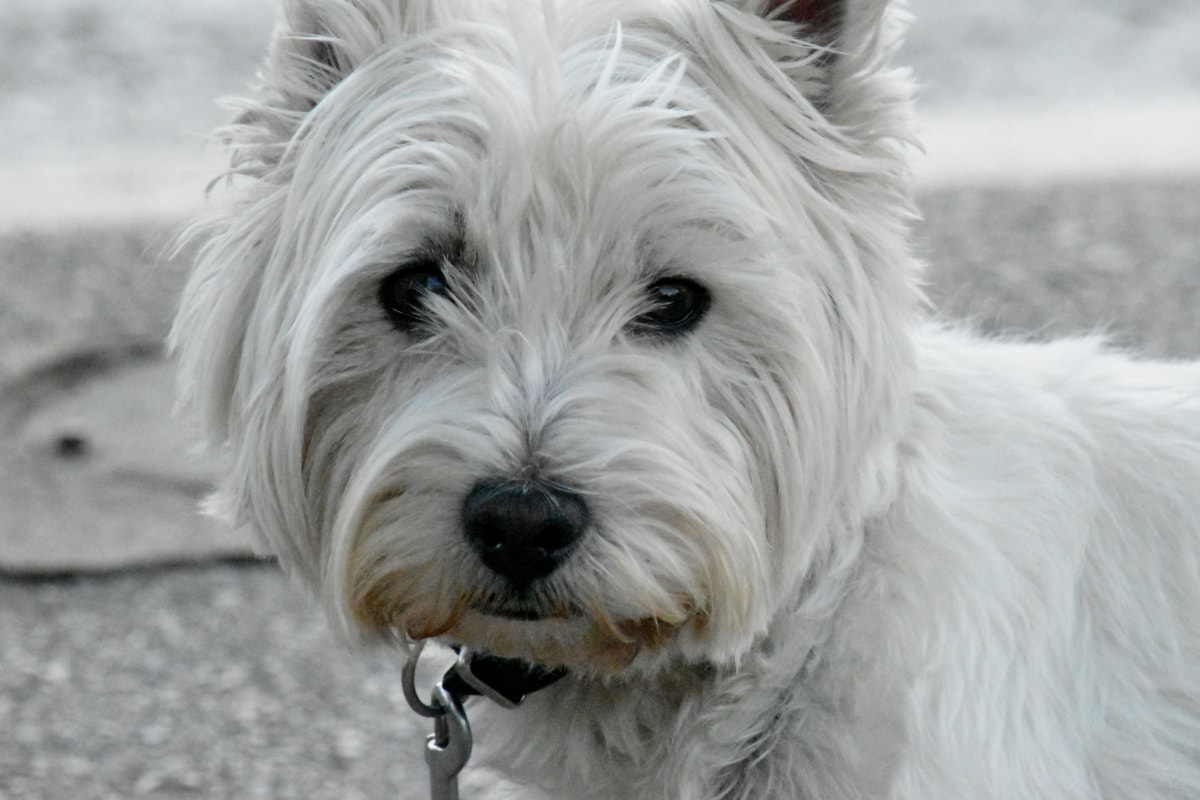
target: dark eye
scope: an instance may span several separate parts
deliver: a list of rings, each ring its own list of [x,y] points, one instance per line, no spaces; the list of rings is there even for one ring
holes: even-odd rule
[[[650,303],[650,309],[633,320],[633,327],[640,332],[665,335],[677,335],[691,330],[701,319],[709,307],[711,300],[709,293],[704,287],[692,280],[680,277],[670,277],[657,280],[647,288],[647,297]]]
[[[430,258],[414,262],[394,271],[381,282],[378,295],[379,303],[398,329],[405,332],[411,332],[428,322],[426,303],[430,295],[445,295],[449,289],[439,260]]]

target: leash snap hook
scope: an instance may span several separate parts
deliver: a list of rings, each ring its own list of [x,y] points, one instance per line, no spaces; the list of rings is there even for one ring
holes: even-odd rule
[[[548,668],[512,659],[477,653],[466,647],[458,647],[458,659],[435,686],[429,702],[422,701],[416,687],[416,668],[425,642],[409,640],[409,657],[404,664],[402,676],[403,693],[411,708],[419,715],[434,720],[434,733],[427,738],[425,755],[430,774],[433,800],[458,800],[457,776],[466,765],[472,751],[472,734],[463,704],[471,696],[482,696],[505,708],[518,708],[528,695],[551,685],[566,675],[566,668]]]
[[[434,719],[434,733],[429,735],[426,740],[425,759],[430,772],[431,800],[458,800],[458,775],[466,765],[470,757],[473,743],[469,723],[462,705],[454,696],[439,683],[434,689],[433,703],[444,711]]]
[[[441,706],[428,704],[421,700],[416,687],[416,674],[417,664],[425,646],[425,640],[409,641],[410,651],[402,669],[402,688],[404,696],[411,709],[421,717],[435,719],[442,716],[445,712]]]
[[[403,669],[402,686],[404,695],[411,708],[420,716],[434,720],[434,732],[426,738],[425,759],[429,771],[431,800],[459,800],[458,776],[470,758],[473,742],[470,726],[461,699],[439,682],[435,687],[428,703],[421,700],[415,685],[416,668],[424,642],[415,642]]]

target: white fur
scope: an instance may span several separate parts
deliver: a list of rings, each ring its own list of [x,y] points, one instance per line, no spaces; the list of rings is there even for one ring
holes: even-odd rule
[[[1088,340],[1042,345],[990,342],[922,322],[918,266],[908,253],[908,80],[886,65],[897,23],[883,0],[851,0],[835,41],[813,46],[794,25],[710,0],[459,0],[291,0],[257,97],[229,130],[235,172],[247,176],[234,209],[213,222],[174,330],[186,396],[229,461],[219,506],[257,531],[286,567],[318,593],[341,631],[370,638],[401,630],[572,669],[568,678],[480,727],[503,769],[562,798],[1179,798],[1200,796],[1200,433],[1200,367],[1132,361]],[[536,473],[583,493],[592,515],[580,547],[538,593],[547,620],[502,620],[487,609],[507,587],[476,558],[459,529],[463,497],[479,479]],[[452,295],[430,300],[431,332],[397,331],[375,300],[381,280],[434,243],[462,237],[463,255],[446,269]],[[714,304],[694,332],[665,341],[631,331],[650,280],[679,273],[706,285]]]

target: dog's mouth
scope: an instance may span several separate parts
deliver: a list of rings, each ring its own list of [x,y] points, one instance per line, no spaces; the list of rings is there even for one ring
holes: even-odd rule
[[[508,620],[533,622],[551,618],[540,610],[536,609],[516,608],[496,608],[492,609],[476,609],[486,615]]]
[[[578,673],[613,674],[626,670],[642,652],[658,652],[682,629],[690,625],[702,625],[698,619],[693,618],[681,623],[672,623],[653,618],[622,620],[605,619],[582,613],[546,615],[533,609],[493,607],[485,611],[478,609],[468,609],[448,633],[449,638],[479,651],[505,658],[513,658],[548,668],[566,668]]]
[[[564,581],[540,581],[522,588],[491,580],[473,591],[464,587],[450,594],[419,590],[408,577],[414,573],[396,573],[368,582],[356,596],[353,612],[362,625],[382,631],[402,631],[411,639],[439,638],[503,658],[514,658],[549,668],[565,667],[581,673],[612,674],[626,670],[640,654],[658,654],[682,631],[703,630],[708,616],[694,607],[660,609],[623,609],[621,614]]]
[[[482,615],[511,621],[534,622],[549,620],[564,620],[581,616],[581,611],[570,604],[551,602],[533,595],[524,594],[519,596],[503,598],[489,598],[469,605],[470,610]]]

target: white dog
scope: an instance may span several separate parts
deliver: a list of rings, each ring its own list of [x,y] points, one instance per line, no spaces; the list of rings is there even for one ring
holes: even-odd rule
[[[986,341],[924,322],[919,267],[908,252],[910,83],[886,64],[898,31],[885,0],[798,0],[792,4],[703,0],[290,0],[258,93],[228,131],[239,188],[201,255],[174,330],[186,394],[229,459],[222,508],[251,527],[323,601],[338,627],[369,638],[401,631],[569,672],[516,711],[495,710],[491,723],[515,729],[495,763],[560,798],[912,798],[1198,798],[1200,786],[1200,366],[1132,361],[1089,339],[1042,345]]]

